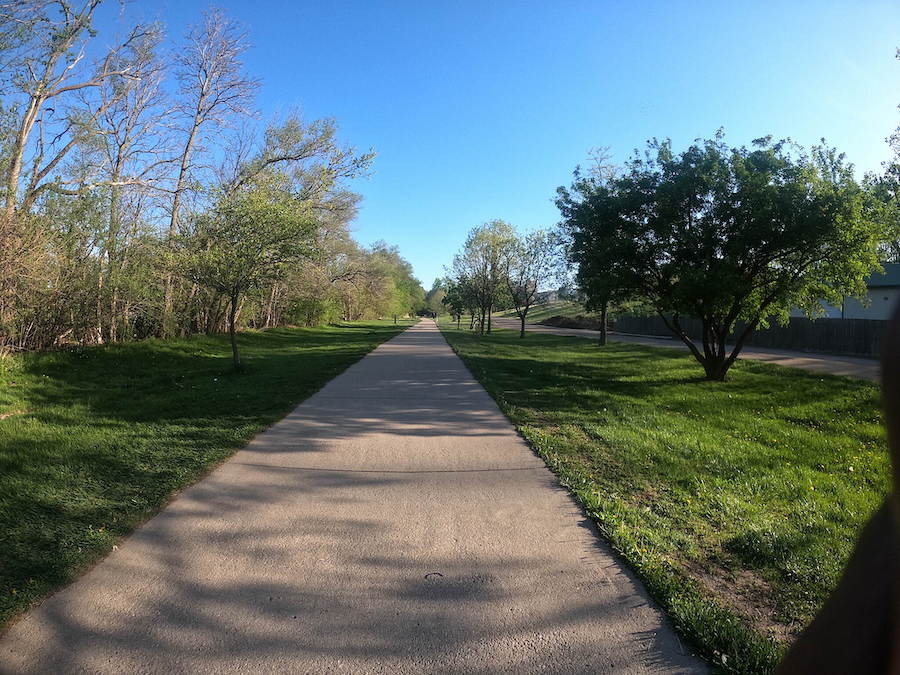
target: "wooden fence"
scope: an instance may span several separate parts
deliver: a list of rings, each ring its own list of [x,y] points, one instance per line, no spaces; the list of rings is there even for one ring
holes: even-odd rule
[[[756,330],[748,339],[746,345],[811,352],[840,354],[877,358],[880,338],[886,322],[881,320],[823,318],[812,320],[805,318],[791,318],[785,327],[774,323],[768,329]],[[672,337],[672,333],[659,316],[619,316],[612,322],[611,329],[619,332],[643,335]],[[699,319],[682,318],[680,322],[686,333],[699,341],[702,329]]]

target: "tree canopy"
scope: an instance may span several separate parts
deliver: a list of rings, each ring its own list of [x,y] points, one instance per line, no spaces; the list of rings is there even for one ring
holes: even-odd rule
[[[455,256],[453,264],[453,274],[457,279],[464,280],[470,294],[477,304],[478,312],[477,322],[479,333],[491,333],[491,321],[492,313],[505,289],[505,280],[506,266],[509,249],[515,241],[515,233],[511,225],[501,220],[492,220],[472,229],[469,233],[461,251]]]
[[[398,253],[359,245],[349,233],[361,197],[348,188],[348,181],[368,174],[375,152],[361,152],[340,140],[337,123],[331,118],[309,120],[290,110],[264,123],[257,122],[256,96],[262,85],[243,62],[251,37],[246,28],[218,8],[200,12],[183,36],[167,37],[162,24],[128,23],[127,7],[114,25],[95,19],[105,4],[93,0],[76,5],[46,0],[0,2],[0,57],[3,61],[3,98],[0,108],[0,186],[5,211],[0,219],[0,352],[220,331],[239,325],[263,328],[288,323],[308,324],[410,313],[419,307],[418,283]],[[230,297],[240,287],[236,309]]]
[[[572,186],[558,191],[564,229],[571,235],[571,259],[580,266],[579,279],[588,300],[600,305],[617,294],[639,298],[654,308],[703,366],[708,379],[724,379],[750,332],[772,320],[785,320],[794,306],[814,316],[821,311],[821,301],[840,302],[845,295],[861,295],[865,290],[864,277],[878,266],[878,247],[888,234],[882,210],[853,177],[852,168],[836,150],[820,145],[807,152],[787,141],[773,141],[771,137],[757,139],[750,148],[727,146],[721,134],[712,139],[699,141],[677,154],[669,141],[649,141],[645,154],[636,156],[612,175],[577,176]],[[680,320],[687,315],[702,322],[702,338],[698,345],[685,331]],[[731,336],[735,346],[725,346]]]

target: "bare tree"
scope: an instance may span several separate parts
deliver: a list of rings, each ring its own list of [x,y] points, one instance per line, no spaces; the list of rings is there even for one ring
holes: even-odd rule
[[[227,126],[230,119],[236,116],[248,116],[253,114],[252,108],[259,81],[244,73],[242,56],[249,46],[246,33],[237,23],[230,19],[217,7],[206,11],[202,21],[189,30],[186,45],[175,57],[180,99],[177,112],[187,123],[176,176],[168,231],[170,236],[176,235],[177,231],[181,199],[191,175],[195,155],[207,129],[212,126]]]
[[[189,29],[186,43],[175,56],[176,74],[179,85],[179,101],[177,112],[186,123],[172,195],[167,235],[171,238],[177,234],[182,200],[195,168],[195,157],[202,144],[205,134],[210,128],[227,126],[233,117],[251,115],[253,103],[260,82],[244,73],[242,57],[248,46],[246,31],[217,8],[211,8],[205,12],[203,20]],[[170,325],[173,299],[172,276],[168,274],[165,280],[164,322]],[[166,324],[163,329],[168,333],[172,328]]]
[[[76,10],[63,0],[20,0],[0,3],[0,31],[5,35],[24,35],[11,53],[9,66],[13,72],[11,83],[16,94],[24,97],[21,115],[6,172],[4,218],[8,227],[18,208],[27,212],[42,191],[58,187],[55,182],[46,180],[79,141],[79,134],[86,126],[79,116],[62,114],[50,103],[63,95],[98,87],[110,77],[131,77],[130,66],[121,66],[120,54],[146,33],[142,26],[136,26],[122,42],[107,51],[100,61],[86,71],[83,65],[85,46],[92,36],[92,19],[100,0],[87,0]],[[35,128],[39,131],[34,143],[30,177],[20,203],[20,184],[26,156]],[[102,106],[95,113],[102,113]]]
[[[170,160],[167,156],[167,136],[162,132],[168,111],[166,98],[161,87],[165,72],[164,65],[157,54],[162,31],[154,30],[136,43],[128,56],[128,69],[135,76],[127,78],[116,77],[108,78],[99,89],[100,112],[95,119],[95,132],[99,142],[88,146],[95,148],[98,181],[109,186],[107,230],[99,245],[101,272],[98,277],[97,314],[97,340],[116,339],[116,320],[118,301],[117,277],[124,259],[124,244],[121,240],[124,212],[143,200],[126,205],[127,190],[158,189]]]

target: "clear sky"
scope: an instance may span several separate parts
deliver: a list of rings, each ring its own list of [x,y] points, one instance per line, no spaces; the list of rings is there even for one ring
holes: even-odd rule
[[[259,103],[265,115],[297,106],[309,117],[335,116],[348,143],[377,150],[374,176],[354,186],[365,196],[354,234],[362,244],[382,239],[398,245],[426,287],[442,272],[472,226],[500,217],[524,229],[553,225],[559,216],[552,202],[556,186],[569,182],[574,165],[585,162],[589,148],[608,145],[619,162],[652,136],[670,137],[678,148],[723,126],[729,142],[742,145],[761,135],[788,136],[807,146],[824,136],[863,171],[878,169],[890,154],[884,140],[900,123],[900,62],[894,58],[900,43],[900,1],[702,2],[692,1],[643,2],[485,0],[430,2],[228,0],[217,3],[249,27],[254,46],[245,59],[250,72],[264,79]],[[127,15],[163,18],[173,38],[181,35],[208,3],[192,0],[159,0],[128,4]]]

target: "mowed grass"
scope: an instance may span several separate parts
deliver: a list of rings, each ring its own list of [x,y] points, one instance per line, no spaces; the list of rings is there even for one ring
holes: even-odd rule
[[[156,340],[63,352],[31,354],[0,360],[0,588],[0,627],[40,596],[74,578],[85,567],[109,551],[116,541],[153,513],[177,490],[193,481],[383,341],[405,329],[410,323],[377,322],[314,328],[280,329],[239,335],[245,367],[241,373],[232,373],[228,337],[218,336],[166,341]]]
[[[787,642],[809,621],[838,580],[859,531],[889,491],[889,463],[879,407],[879,389],[871,382],[814,374],[751,361],[738,361],[726,383],[703,382],[700,367],[688,356],[672,350],[617,343],[602,347],[586,339],[500,331],[480,339],[467,332],[443,327],[451,344],[527,439],[574,492],[610,543],[639,573],[678,626],[713,661],[735,672],[770,672]]]
[[[573,317],[581,315],[588,316],[593,316],[593,314],[586,311],[584,307],[581,303],[565,301],[558,301],[556,302],[536,305],[530,308],[527,318],[527,322],[531,323],[535,323],[554,316],[566,316]],[[513,309],[496,312],[495,316],[517,318],[516,311]]]

